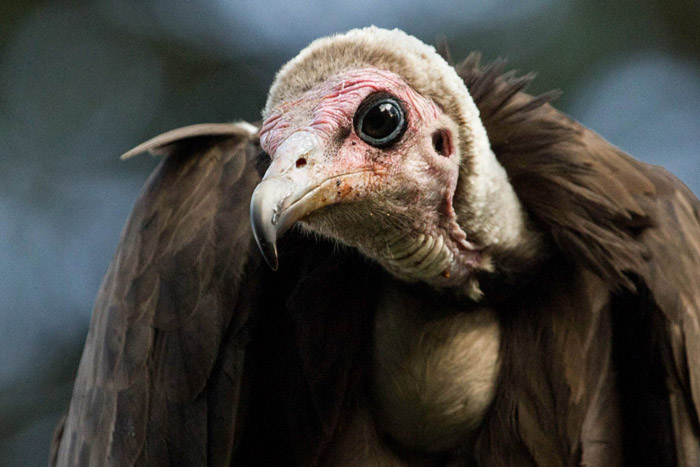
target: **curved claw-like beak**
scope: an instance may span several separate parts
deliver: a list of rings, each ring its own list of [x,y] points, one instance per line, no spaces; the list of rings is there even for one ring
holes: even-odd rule
[[[277,270],[278,266],[278,255],[276,242],[295,222],[320,206],[312,200],[305,202],[301,198],[314,189],[316,185],[303,184],[289,176],[282,175],[278,176],[266,177],[256,188],[251,199],[250,216],[253,233],[259,248],[270,269]]]
[[[274,159],[260,184],[256,188],[251,198],[250,216],[252,229],[259,248],[268,265],[275,271],[278,267],[278,256],[276,240],[297,221],[309,213],[327,204],[325,197],[322,202],[317,196],[305,196],[323,184],[322,164],[316,164],[321,154],[316,135],[302,131],[293,134],[282,143],[276,151]]]
[[[361,193],[370,169],[362,163],[352,165],[325,158],[323,148],[314,134],[308,131],[298,131],[289,136],[277,149],[273,159],[263,179],[254,191],[251,199],[250,216],[252,229],[259,248],[267,263],[273,270],[277,270],[278,264],[277,240],[296,222],[310,213],[328,205],[358,199]]]
[[[284,226],[279,223],[279,214],[288,195],[294,188],[293,181],[285,177],[276,177],[261,182],[255,190],[251,199],[250,212],[251,225],[256,242],[265,260],[272,270],[278,270],[278,255],[276,241],[289,226]]]

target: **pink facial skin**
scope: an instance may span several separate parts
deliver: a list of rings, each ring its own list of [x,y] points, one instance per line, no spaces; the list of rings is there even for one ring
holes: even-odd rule
[[[367,231],[367,223],[353,228],[346,225],[341,232],[331,218],[350,212],[340,209],[314,218],[314,228],[358,247],[375,258],[387,244],[375,239],[392,234],[386,230],[390,224],[399,224],[409,231],[443,238],[453,252],[456,260],[464,266],[464,271],[445,270],[445,278],[465,275],[476,260],[475,249],[456,222],[452,201],[459,174],[459,156],[455,151],[451,122],[434,102],[417,93],[395,73],[374,68],[352,69],[331,78],[308,91],[296,100],[279,104],[263,123],[260,134],[261,147],[273,158],[266,177],[282,175],[318,185],[319,189],[308,195],[318,207],[366,201],[361,215],[367,215],[369,225],[376,224],[379,216],[387,216],[373,232]],[[376,148],[363,141],[355,132],[353,119],[357,109],[368,96],[380,92],[391,94],[402,102],[407,124],[406,133],[394,144],[385,148]],[[297,133],[314,135],[317,145],[315,150],[303,155],[294,150],[295,144],[284,144],[290,136]],[[434,142],[441,137],[439,145]]]
[[[456,185],[458,172],[451,141],[451,135],[447,134],[446,143],[450,146],[447,157],[435,154],[432,142],[432,134],[443,112],[435,103],[418,94],[396,74],[375,68],[363,68],[348,71],[332,78],[307,92],[295,101],[281,103],[264,122],[260,133],[261,147],[275,160],[278,148],[291,134],[302,131],[314,133],[324,147],[326,158],[322,161],[326,167],[326,175],[357,172],[365,170],[373,173],[375,177],[368,177],[364,186],[354,186],[355,198],[384,186],[403,182],[403,189],[414,189],[417,194],[441,194],[447,208],[451,208],[451,196]],[[391,94],[403,102],[407,127],[403,137],[396,145],[383,149],[377,149],[364,142],[354,131],[353,118],[358,107],[370,95],[378,92],[385,92]],[[417,152],[419,157],[409,158],[409,154]]]
[[[392,94],[406,104],[408,131],[416,132],[418,123],[430,123],[440,116],[441,110],[431,101],[420,96],[397,75],[388,71],[372,68],[364,68],[352,70],[330,79],[307,93],[297,100],[281,104],[264,122],[260,132],[261,145],[268,154],[274,154],[277,148],[292,132],[307,129],[315,130],[321,139],[334,137],[342,128],[352,128],[352,121],[356,110],[362,101],[371,94],[383,91]],[[299,124],[299,117],[305,117],[306,128]],[[302,116],[297,113],[299,109],[307,110]],[[312,110],[308,115],[308,103],[312,105]],[[356,143],[361,142],[357,136],[353,135],[357,138]]]

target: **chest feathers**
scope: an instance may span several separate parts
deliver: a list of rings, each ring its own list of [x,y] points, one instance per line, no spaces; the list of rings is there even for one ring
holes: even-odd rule
[[[450,449],[470,435],[480,423],[493,397],[499,366],[500,333],[495,314],[491,309],[477,308],[466,312],[447,302],[438,303],[407,292],[407,288],[398,289],[389,287],[380,302],[375,323],[374,371],[372,385],[373,402],[379,428],[400,444],[434,452]]]

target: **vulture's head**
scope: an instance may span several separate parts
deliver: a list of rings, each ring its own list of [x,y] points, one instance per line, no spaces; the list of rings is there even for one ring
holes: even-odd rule
[[[479,292],[472,273],[489,268],[493,253],[515,247],[526,237],[526,219],[505,172],[493,154],[478,111],[464,83],[450,65],[433,48],[400,31],[372,27],[315,41],[281,69],[270,89],[259,140],[272,162],[252,197],[251,214],[254,233],[265,258],[274,270],[277,266],[276,239],[298,220],[303,228],[353,246],[402,279],[425,282],[438,287],[460,288],[473,295]]]

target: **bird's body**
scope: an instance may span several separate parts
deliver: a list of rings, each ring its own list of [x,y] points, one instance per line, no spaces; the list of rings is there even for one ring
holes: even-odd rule
[[[700,455],[700,203],[686,187],[662,169],[638,162],[548,105],[548,96],[534,98],[522,92],[529,79],[502,73],[499,64],[482,68],[474,55],[455,70],[426,45],[401,32],[370,28],[316,41],[281,70],[272,86],[260,129],[248,124],[200,125],[166,133],[129,152],[149,150],[167,155],[137,202],[99,296],[68,415],[56,438],[54,461],[57,465],[621,465],[698,465]]]
[[[372,376],[370,386],[373,404],[371,408],[380,429],[402,445],[429,452],[440,452],[457,448],[475,432],[493,398],[498,371],[499,327],[494,311],[485,307],[471,309],[416,293],[405,287],[386,286],[379,300],[375,316]]]

